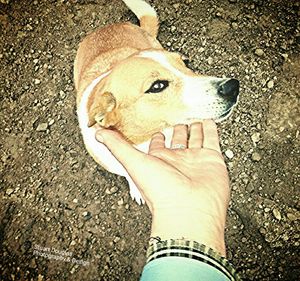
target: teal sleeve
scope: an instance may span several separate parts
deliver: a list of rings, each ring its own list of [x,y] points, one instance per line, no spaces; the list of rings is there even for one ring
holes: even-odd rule
[[[143,269],[142,275],[140,281],[200,281],[229,281],[230,279],[223,273],[214,267],[206,263],[192,259],[187,258],[183,257],[164,257],[162,258],[156,259],[146,264]]]

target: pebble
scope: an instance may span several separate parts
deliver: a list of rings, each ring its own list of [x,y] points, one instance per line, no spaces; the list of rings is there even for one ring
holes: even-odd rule
[[[290,221],[294,221],[298,219],[297,218],[296,215],[295,215],[291,213],[287,213],[287,217]]]
[[[52,126],[55,122],[54,118],[53,120],[52,118],[49,122],[49,126]]]
[[[48,126],[48,124],[46,123],[41,123],[37,126],[36,131],[42,132],[47,130]]]
[[[261,49],[259,48],[255,50],[255,54],[258,56],[260,56],[264,55],[264,51]]]
[[[110,195],[116,193],[118,191],[118,187],[115,186],[110,189],[106,189],[106,194]]]
[[[232,159],[234,156],[234,154],[232,150],[228,149],[225,151],[225,154],[228,159]]]
[[[210,56],[207,60],[208,64],[211,65],[213,64],[213,58],[211,57]]]
[[[260,138],[260,133],[257,132],[255,133],[251,136],[252,141],[256,143],[259,142]]]
[[[6,191],[6,193],[9,197],[14,191],[14,189],[10,188],[9,187]]]
[[[90,212],[89,211],[85,211],[82,213],[82,217],[83,216],[85,220],[87,220],[91,219],[92,216]]]
[[[257,162],[261,160],[262,158],[262,157],[258,152],[254,152],[252,155],[252,159],[253,161],[257,161]]]
[[[115,243],[119,242],[121,239],[121,238],[117,236],[118,237],[114,237],[116,238],[112,241]]]
[[[118,201],[117,202],[118,206],[120,206],[124,204],[124,200],[122,198]]]
[[[65,99],[66,95],[66,93],[65,92],[61,90],[59,93],[59,95],[61,99]]]
[[[236,30],[236,28],[237,30],[239,26],[238,25],[238,24],[235,22],[232,23],[232,28]]]
[[[279,210],[275,208],[274,210],[273,208],[273,214],[274,216],[277,220],[281,220],[282,216],[281,218],[281,214]]]
[[[284,233],[282,237],[282,238],[284,241],[288,241],[290,238],[288,234],[286,233]]]
[[[259,232],[264,235],[265,234],[267,233],[266,229],[262,227],[260,229],[259,227]]]
[[[77,204],[78,203],[78,199],[74,198],[76,199],[73,199],[73,203]]]
[[[74,240],[72,240],[70,244],[72,246],[76,245],[76,241]]]
[[[39,85],[41,82],[42,81],[38,79],[34,79],[34,83],[35,85]]]
[[[271,80],[267,82],[267,87],[270,89],[274,87],[274,82],[275,81]]]
[[[178,10],[180,6],[180,4],[179,3],[175,3],[174,5],[173,3],[173,7],[176,9],[174,10]]]

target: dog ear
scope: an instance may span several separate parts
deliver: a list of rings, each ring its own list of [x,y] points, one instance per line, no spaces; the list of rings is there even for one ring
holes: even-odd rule
[[[101,126],[106,128],[114,125],[117,123],[117,119],[115,115],[114,110],[116,106],[116,100],[113,94],[109,92],[107,92],[101,93],[101,89],[97,89],[97,85],[91,94],[87,105],[88,109],[88,127],[90,127],[97,123]]]

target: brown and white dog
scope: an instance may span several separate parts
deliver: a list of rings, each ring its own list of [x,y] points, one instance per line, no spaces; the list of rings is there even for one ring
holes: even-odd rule
[[[74,77],[77,94],[77,110],[79,122],[85,145],[88,151],[97,162],[109,171],[126,177],[129,183],[131,196],[140,204],[143,200],[137,188],[124,168],[114,157],[106,147],[95,140],[96,123],[104,128],[111,128],[117,130],[138,149],[145,152],[148,148],[149,141],[153,133],[161,131],[165,134],[168,144],[172,135],[172,126],[179,123],[188,124],[200,119],[212,119],[220,121],[228,117],[237,101],[239,90],[239,82],[235,79],[227,79],[197,75],[186,67],[179,54],[165,51],[156,39],[158,28],[158,20],[155,10],[148,4],[141,0],[123,0],[140,20],[140,27],[129,23],[114,24],[97,30],[86,37],[80,44],[75,61],[74,70]]]

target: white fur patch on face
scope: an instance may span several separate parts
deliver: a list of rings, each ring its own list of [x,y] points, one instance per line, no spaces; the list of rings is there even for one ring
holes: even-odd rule
[[[162,66],[168,70],[172,73],[180,78],[184,78],[185,76],[185,75],[169,63],[169,62],[165,54],[161,52],[157,51],[145,51],[138,54],[137,57],[148,58],[153,60],[157,62]]]

